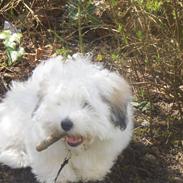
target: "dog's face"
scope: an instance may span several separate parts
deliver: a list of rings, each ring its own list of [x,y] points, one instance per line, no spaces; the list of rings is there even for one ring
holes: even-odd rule
[[[98,140],[110,139],[110,136],[114,134],[116,129],[125,129],[127,124],[126,118],[127,106],[129,102],[130,92],[129,88],[125,81],[117,75],[113,73],[107,73],[100,71],[97,73],[87,78],[78,78],[67,80],[63,80],[57,83],[54,79],[47,81],[43,88],[40,89],[45,91],[39,95],[40,99],[33,113],[33,120],[36,121],[38,127],[45,136],[48,136],[54,132],[67,133],[67,135],[64,139],[65,143],[69,149],[86,147]]]

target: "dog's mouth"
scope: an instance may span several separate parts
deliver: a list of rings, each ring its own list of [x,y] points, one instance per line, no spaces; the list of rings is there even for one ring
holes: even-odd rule
[[[58,133],[54,133],[52,134],[45,139],[40,142],[40,143],[36,145],[36,149],[39,153],[40,152],[46,149],[53,144],[59,140],[63,138],[64,140],[69,146],[76,147],[82,144],[84,140],[84,138],[82,136],[78,135],[69,135],[66,133],[61,133],[63,134]]]
[[[69,146],[76,147],[82,144],[83,142],[83,137],[81,136],[68,135],[70,136],[66,136],[65,139],[65,140]]]

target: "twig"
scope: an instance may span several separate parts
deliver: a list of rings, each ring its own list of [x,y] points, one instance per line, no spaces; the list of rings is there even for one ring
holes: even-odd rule
[[[82,20],[81,13],[81,3],[79,0],[78,9],[78,26],[79,40],[79,44],[80,52],[83,53],[84,51],[83,43],[82,30],[81,20],[82,22],[81,18]]]
[[[39,152],[40,152],[46,149],[54,143],[61,139],[62,138],[66,136],[66,133],[61,133],[63,134],[59,133],[61,134],[55,133],[57,134],[53,134],[49,136],[39,144],[36,146],[36,150]]]

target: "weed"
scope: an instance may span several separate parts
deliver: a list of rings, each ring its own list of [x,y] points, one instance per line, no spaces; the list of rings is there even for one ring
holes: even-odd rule
[[[8,57],[7,64],[9,66],[13,64],[15,62],[21,57],[23,56],[24,52],[24,48],[20,46],[19,46],[21,41],[22,35],[21,33],[14,33],[10,31],[12,30],[5,30],[0,33],[0,39],[4,40],[3,43],[5,47],[7,54]]]
[[[68,49],[64,47],[63,48],[57,49],[56,52],[57,55],[61,55],[65,57],[66,59],[68,55],[71,54],[71,50]]]

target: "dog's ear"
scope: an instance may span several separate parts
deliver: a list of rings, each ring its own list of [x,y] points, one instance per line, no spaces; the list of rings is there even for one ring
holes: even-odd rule
[[[114,87],[110,97],[108,99],[108,103],[110,107],[111,113],[111,120],[114,125],[120,127],[122,129],[126,129],[128,120],[128,113],[127,109],[129,104],[130,99],[126,97],[129,96],[129,92],[130,92],[128,88],[125,87],[129,87],[125,84],[127,83],[123,83],[123,85],[115,87]]]
[[[122,129],[124,129],[127,127],[128,119],[128,110],[131,100],[131,91],[129,86],[127,82],[119,75],[115,73],[108,73],[103,79],[103,86],[101,92],[102,100],[109,105],[111,112],[111,117],[110,115],[111,121],[115,126],[116,126]]]

